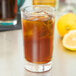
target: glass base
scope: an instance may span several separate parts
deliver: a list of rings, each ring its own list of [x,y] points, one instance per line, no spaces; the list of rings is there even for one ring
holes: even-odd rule
[[[6,25],[4,26],[12,25],[16,25],[17,24],[17,20],[16,19],[14,20],[4,21],[0,21],[0,25]]]
[[[31,63],[25,60],[25,62],[24,66],[26,70],[33,72],[44,72],[49,71],[52,67],[52,61],[48,62],[50,63],[43,64],[39,64]]]

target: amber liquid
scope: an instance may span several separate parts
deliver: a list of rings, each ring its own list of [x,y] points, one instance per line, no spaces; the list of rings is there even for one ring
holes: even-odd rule
[[[56,5],[56,0],[33,0],[33,5],[49,5],[55,7]]]
[[[38,16],[38,20],[34,20],[34,18],[26,19],[24,19],[22,20],[23,24],[24,41],[25,59],[30,62],[35,63],[41,64],[44,63],[50,62],[52,58],[53,46],[53,39],[54,27],[54,23],[52,19],[52,17],[51,15],[49,20],[49,18],[39,17]]]
[[[17,0],[0,0],[0,20],[10,20],[8,19],[13,20],[15,17],[16,19],[17,13]]]

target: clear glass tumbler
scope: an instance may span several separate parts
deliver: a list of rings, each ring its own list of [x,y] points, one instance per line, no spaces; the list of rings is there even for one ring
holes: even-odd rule
[[[26,69],[33,72],[44,72],[50,70],[52,66],[52,62],[53,46],[54,32],[55,16],[55,11],[53,7],[45,5],[32,5],[34,6],[25,7],[21,9],[21,17],[23,30],[24,46],[25,66]]]

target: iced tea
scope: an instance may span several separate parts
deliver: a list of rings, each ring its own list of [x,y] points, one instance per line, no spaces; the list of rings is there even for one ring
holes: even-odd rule
[[[17,16],[17,0],[0,0],[0,18],[1,22],[3,20],[12,20],[16,18]]]
[[[52,58],[53,46],[53,42],[54,28],[54,17],[51,15],[45,13],[47,12],[40,12],[42,13],[36,12],[38,13],[34,13],[35,17],[34,16],[26,17],[24,16],[22,20],[23,28],[24,41],[25,59],[30,62],[33,63],[42,64],[50,62]],[[41,14],[43,15],[40,15]]]

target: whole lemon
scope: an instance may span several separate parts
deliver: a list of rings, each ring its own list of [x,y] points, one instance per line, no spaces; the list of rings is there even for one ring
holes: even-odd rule
[[[71,30],[76,30],[76,14],[72,13],[67,13],[69,14],[66,14],[60,17],[57,24],[57,28],[60,35],[62,37]]]

